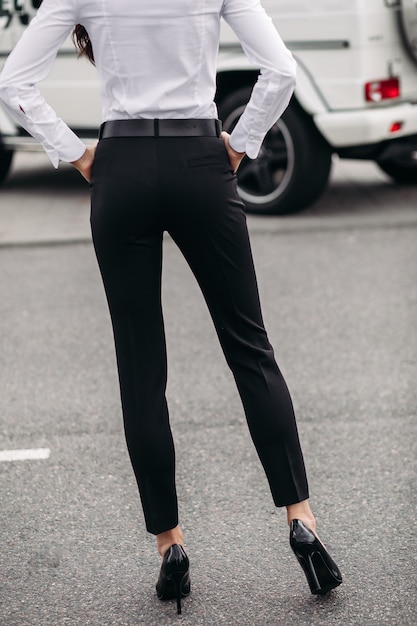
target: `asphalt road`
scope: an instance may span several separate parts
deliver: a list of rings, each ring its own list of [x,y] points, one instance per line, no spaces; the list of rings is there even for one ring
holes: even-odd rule
[[[143,625],[320,626],[413,626],[417,621],[416,593],[417,319],[417,188],[393,186],[371,163],[335,163],[331,185],[322,199],[305,213],[286,218],[248,218],[266,324],[295,403],[319,531],[343,571],[344,585],[324,598],[313,597],[289,546],[284,512],[275,510],[250,440],[231,374],[225,365],[205,306],[187,266],[169,239],[165,242],[164,299],[169,356],[169,399],[177,456],[181,521],[192,566],[192,592],[179,618],[172,603],[160,603],[153,592],[159,564],[152,537],[146,534],[123,438],[110,324],[88,232],[88,188],[69,170],[53,172],[42,155],[18,158],[14,173],[0,192],[0,542],[0,625],[5,626],[126,626]],[[16,450],[49,450],[45,459],[7,461],[4,452]]]

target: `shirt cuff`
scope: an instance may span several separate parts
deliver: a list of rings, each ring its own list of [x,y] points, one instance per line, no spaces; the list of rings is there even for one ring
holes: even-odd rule
[[[76,140],[74,140],[72,145],[67,144],[65,147],[65,151],[61,152],[53,147],[43,144],[43,147],[53,166],[57,169],[61,161],[70,163],[77,160],[82,157],[86,149],[86,145],[76,136]]]
[[[265,134],[257,135],[250,133],[248,134],[239,123],[235,127],[230,136],[229,143],[234,150],[238,152],[245,152],[250,159],[256,159],[258,155],[266,133]]]
[[[59,161],[68,162],[70,163],[77,160],[82,157],[86,149],[85,143],[70,129],[65,125],[62,129],[62,137],[60,137],[57,143],[58,149],[55,148],[51,148],[51,157],[49,154],[49,146],[44,146],[46,152],[53,163],[54,167],[58,167]],[[54,158],[51,158],[52,154]]]

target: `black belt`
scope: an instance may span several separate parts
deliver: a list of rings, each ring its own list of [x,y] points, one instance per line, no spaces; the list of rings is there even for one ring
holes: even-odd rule
[[[114,137],[181,137],[202,136],[219,137],[222,129],[221,120],[213,119],[129,119],[125,120],[117,120],[104,122],[100,128],[99,139]]]

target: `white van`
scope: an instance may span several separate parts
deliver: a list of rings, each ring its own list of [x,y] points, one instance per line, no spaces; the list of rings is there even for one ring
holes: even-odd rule
[[[263,0],[263,4],[298,63],[298,83],[292,102],[283,116],[267,135],[257,161],[245,159],[239,170],[239,191],[250,212],[280,214],[300,210],[318,198],[326,186],[333,153],[343,158],[372,159],[397,182],[417,183],[417,0]],[[100,107],[95,69],[85,60],[77,60],[72,42],[68,40],[61,49],[54,70],[40,88],[48,101],[65,121],[85,140],[95,140],[100,119]],[[247,101],[258,71],[249,64],[232,32],[224,23],[218,61],[218,86],[216,99],[223,124],[227,130],[233,128]],[[4,59],[43,0],[0,0],[0,57]],[[7,176],[14,150],[39,150],[39,146],[0,109],[0,182]]]

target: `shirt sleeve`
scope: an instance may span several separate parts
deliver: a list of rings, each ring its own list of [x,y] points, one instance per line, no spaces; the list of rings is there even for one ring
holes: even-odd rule
[[[230,138],[230,144],[237,152],[246,152],[250,158],[257,158],[263,139],[268,131],[282,114],[288,105],[295,86],[296,63],[274,26],[272,21],[263,8],[259,0],[224,0],[222,16],[236,34],[249,61],[260,70],[260,74],[252,92],[251,97]]]
[[[77,0],[44,0],[38,12],[24,32],[16,46],[9,56],[0,75],[0,100],[13,119],[42,144],[55,168],[60,160],[69,162],[79,159],[86,149],[85,145],[57,115],[53,109],[46,103],[36,85],[48,76],[53,66],[59,48],[70,33],[77,22]]]

